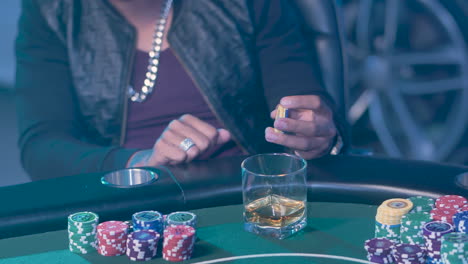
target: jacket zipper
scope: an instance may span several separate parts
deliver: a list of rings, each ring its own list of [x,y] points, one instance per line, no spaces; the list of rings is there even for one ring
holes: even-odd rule
[[[126,132],[128,113],[128,96],[127,98],[128,87],[130,84],[131,70],[133,63],[134,65],[134,60],[136,44],[136,39],[134,34],[133,39],[133,43],[132,48],[130,52],[130,57],[127,65],[129,70],[127,71],[125,85],[123,89],[124,89],[123,98],[123,113],[120,135],[119,146],[122,148],[125,142]]]
[[[211,103],[207,96],[206,96],[193,77],[192,73],[189,71],[183,61],[180,57],[175,49],[171,49],[176,57],[196,87],[202,96],[212,112],[220,123],[222,124],[224,128],[227,128],[224,121],[222,120],[212,104]],[[244,153],[244,154],[248,154],[249,153],[234,134],[231,134],[231,137],[234,142],[239,146]],[[168,46],[171,47],[171,45]]]

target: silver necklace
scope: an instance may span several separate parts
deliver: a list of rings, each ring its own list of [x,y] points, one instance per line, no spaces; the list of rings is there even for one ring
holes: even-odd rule
[[[148,68],[145,79],[140,92],[135,91],[131,85],[128,88],[128,96],[132,102],[136,102],[140,103],[146,100],[149,95],[153,92],[155,83],[158,75],[158,69],[160,56],[163,40],[164,33],[167,21],[172,4],[173,0],[166,0],[162,8],[161,13],[161,18],[157,22],[155,26],[151,51],[149,51],[149,59]]]

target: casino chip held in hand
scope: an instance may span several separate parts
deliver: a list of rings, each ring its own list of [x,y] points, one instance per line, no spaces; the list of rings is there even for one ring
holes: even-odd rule
[[[364,247],[367,252],[367,258],[371,263],[398,264],[468,264],[468,200],[464,197],[453,195],[440,196],[437,200],[428,197],[418,196],[405,199],[390,199],[383,202],[377,209],[375,229],[375,237],[365,241]]]
[[[196,237],[196,232],[197,216],[190,212],[175,212],[165,216],[156,211],[144,211],[133,214],[131,223],[128,221],[108,221],[99,223],[99,217],[96,213],[90,212],[80,212],[69,215],[68,220],[69,248],[72,253],[85,254],[97,251],[100,255],[108,257],[126,255],[131,261],[147,261],[156,258],[158,254],[158,245],[162,243],[161,250],[163,259],[173,262],[181,261],[190,259],[193,254]]]

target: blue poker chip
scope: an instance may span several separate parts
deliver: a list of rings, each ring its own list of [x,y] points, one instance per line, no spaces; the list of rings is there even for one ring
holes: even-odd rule
[[[464,232],[466,233],[468,229],[468,211],[463,211],[456,213],[453,217],[453,221],[455,229],[459,232]]]
[[[133,218],[134,220],[142,222],[152,222],[160,220],[162,217],[162,216],[159,212],[155,211],[144,211],[133,214]]]
[[[132,216],[133,229],[137,231],[140,230],[154,230],[157,232],[162,233],[164,224],[163,215],[157,211],[142,211],[134,214]]]

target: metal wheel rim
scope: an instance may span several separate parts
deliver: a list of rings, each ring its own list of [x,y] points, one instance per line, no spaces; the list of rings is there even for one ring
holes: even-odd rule
[[[395,50],[394,44],[399,24],[399,16],[398,7],[409,2],[400,0],[386,0],[385,5],[385,30],[383,46],[384,46],[383,54],[390,62],[390,66],[406,61],[407,65],[424,64],[444,65],[446,63],[459,67],[459,74],[455,80],[459,87],[449,85],[456,83],[452,80],[448,79],[429,85],[427,91],[422,93],[416,84],[416,89],[409,85],[403,86],[404,92],[401,88],[397,89],[374,90],[367,88],[352,105],[349,110],[351,123],[355,122],[357,116],[361,116],[368,109],[371,123],[386,152],[391,156],[398,157],[406,156],[398,147],[396,139],[391,133],[389,127],[396,124],[390,124],[386,119],[383,105],[383,101],[389,99],[392,103],[394,109],[397,108],[401,126],[409,139],[410,149],[409,158],[432,160],[444,160],[457,145],[464,133],[468,122],[468,57],[464,39],[454,19],[440,3],[432,0],[415,0],[427,10],[443,27],[447,34],[452,45],[448,50],[440,50],[436,53],[430,52],[422,54],[395,54],[391,52]],[[422,128],[418,126],[410,114],[404,115],[409,112],[401,94],[415,93],[426,94],[436,91],[441,92],[450,90],[456,90],[461,92],[457,102],[452,106],[444,125],[451,136],[444,138],[442,145],[431,141]],[[348,41],[348,55],[355,58],[367,56],[372,53],[368,46],[370,36],[369,29],[371,22],[371,13],[374,0],[360,0],[359,5],[359,14],[356,18],[356,44]],[[350,88],[362,78],[362,71],[358,74],[351,75]]]

